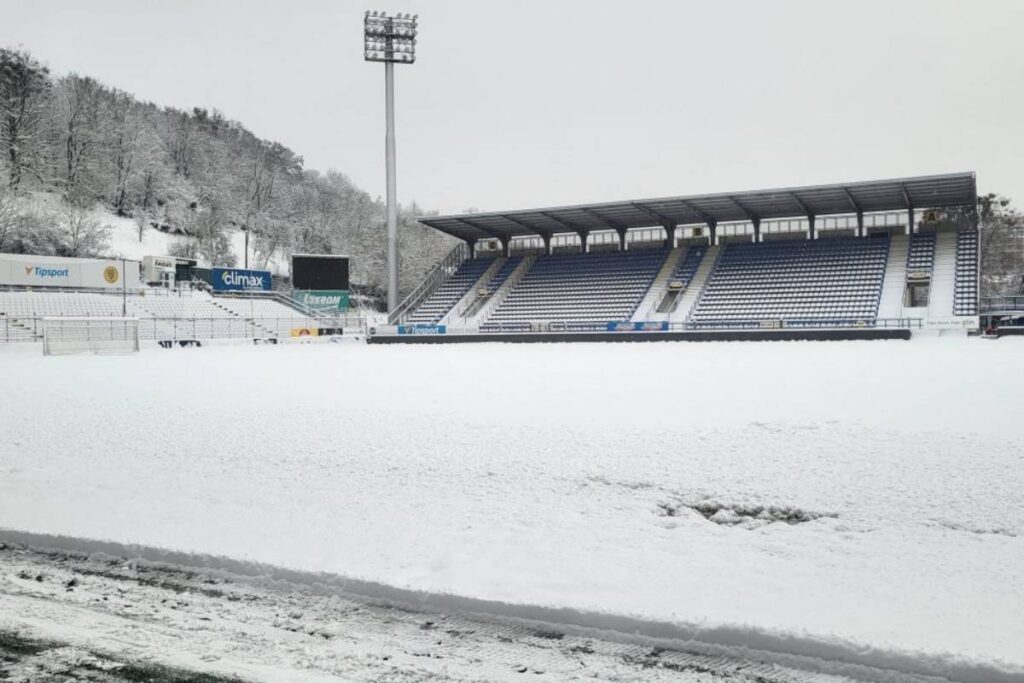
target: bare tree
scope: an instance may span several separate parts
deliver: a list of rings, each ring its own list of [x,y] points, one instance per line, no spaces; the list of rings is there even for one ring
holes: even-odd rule
[[[136,159],[141,131],[138,115],[133,111],[133,99],[125,93],[113,93],[109,107],[108,139],[106,144],[113,180],[113,193],[110,204],[117,215],[125,216],[128,208],[130,183],[137,172]]]
[[[62,243],[58,249],[59,255],[73,257],[86,257],[102,255],[109,246],[109,240],[110,226],[101,224],[99,220],[89,211],[69,204],[62,217]]]
[[[9,236],[12,236],[16,225],[16,210],[13,198],[0,185],[0,252],[5,252]]]

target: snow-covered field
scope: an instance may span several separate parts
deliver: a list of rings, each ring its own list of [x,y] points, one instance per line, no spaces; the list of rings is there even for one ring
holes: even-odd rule
[[[44,357],[25,347],[0,349],[0,527],[215,555],[506,604],[558,608],[562,619],[707,642],[818,656],[964,680],[1024,680],[1024,439],[1020,419],[1024,396],[1024,344],[1019,340],[922,339],[902,342],[384,346],[336,345],[153,350],[126,357]]]

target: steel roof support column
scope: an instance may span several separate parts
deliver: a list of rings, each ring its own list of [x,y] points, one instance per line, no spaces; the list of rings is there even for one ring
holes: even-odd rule
[[[477,239],[467,239],[465,241],[468,248],[469,258],[475,258],[476,254],[476,249]]]
[[[589,232],[580,230],[578,234],[581,241],[581,253],[588,253],[588,242]]]
[[[551,247],[552,240],[552,236],[550,233],[542,236],[543,244],[544,242],[544,251],[546,255],[552,255],[552,245]]]
[[[753,241],[756,243],[761,242],[761,219],[755,215],[751,220],[753,227]]]
[[[866,237],[866,231],[864,221],[864,212],[859,210],[858,210],[856,214],[857,218],[857,233],[856,233],[858,237]]]
[[[907,207],[907,214],[908,218],[906,230],[906,234],[910,235],[914,233],[914,208],[913,203],[909,196],[909,194],[905,185],[901,184],[901,191]]]
[[[627,228],[616,228],[615,230],[619,237],[619,251],[626,251],[627,249],[626,236],[627,238]]]
[[[709,230],[709,246],[714,246],[717,242],[717,221],[713,220],[709,220],[707,223]]]
[[[676,225],[672,223],[665,223],[663,226],[666,232],[666,240],[665,245],[667,249],[674,249],[676,245]]]
[[[499,238],[502,246],[501,252],[503,257],[508,258],[510,255],[510,246],[511,238],[507,236],[505,237]]]
[[[816,216],[812,213],[807,214],[808,224],[808,239],[812,240],[817,238],[816,231]]]

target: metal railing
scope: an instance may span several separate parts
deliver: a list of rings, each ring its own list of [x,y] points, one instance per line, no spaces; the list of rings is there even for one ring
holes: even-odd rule
[[[1024,295],[1004,295],[998,296],[981,297],[979,300],[979,309],[981,313],[1001,311],[1024,311]]]
[[[678,321],[549,321],[488,322],[485,329],[469,326],[445,326],[445,335],[530,334],[577,332],[620,332],[631,331],[648,333],[723,330],[797,330],[822,329],[923,329],[924,321],[920,318],[903,317],[899,318],[865,318],[831,319],[801,318],[768,320],[756,319],[699,322],[690,320]],[[396,326],[382,326],[375,329],[375,334],[399,334]],[[611,330],[610,326],[620,326]]]
[[[462,262],[469,258],[469,249],[466,244],[459,242],[407,297],[388,315],[388,323],[393,325],[403,320],[405,316],[413,310],[442,283],[449,277],[457,271]]]
[[[323,316],[316,318],[305,316],[283,317],[231,317],[227,316],[207,317],[157,317],[138,318],[140,339],[152,341],[181,341],[223,339],[275,339],[327,335],[366,335],[366,320],[363,316],[345,315],[341,316]],[[24,317],[0,316],[0,343],[17,342],[37,342],[43,339],[43,316]]]
[[[336,314],[328,310],[314,308],[306,305],[283,292],[271,290],[272,291],[231,291],[213,292],[214,299],[222,298],[272,301],[286,306],[308,317],[334,317]]]
[[[538,257],[534,254],[522,256],[522,260],[516,268],[487,300],[480,309],[471,316],[462,318],[463,323],[471,317],[481,321],[485,320],[508,296],[512,290],[532,268]]]

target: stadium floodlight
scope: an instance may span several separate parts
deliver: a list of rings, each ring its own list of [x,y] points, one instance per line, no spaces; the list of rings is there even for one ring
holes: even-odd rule
[[[374,62],[383,62],[385,67],[386,113],[386,162],[387,184],[387,233],[388,247],[387,251],[388,311],[393,312],[398,306],[398,253],[394,118],[394,79],[393,68],[395,63],[411,64],[415,62],[415,50],[418,21],[418,15],[412,16],[407,13],[388,16],[385,12],[367,11],[364,16],[364,60]]]

